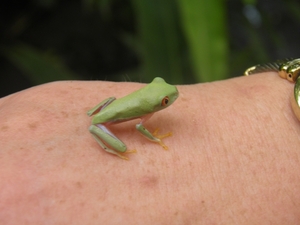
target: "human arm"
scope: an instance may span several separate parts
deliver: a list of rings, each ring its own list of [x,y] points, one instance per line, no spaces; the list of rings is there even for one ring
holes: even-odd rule
[[[295,224],[300,218],[300,172],[300,123],[293,114],[289,100],[293,85],[272,73],[267,73],[248,77],[241,77],[217,82],[184,86],[178,86],[180,96],[172,106],[154,115],[146,124],[151,130],[160,127],[161,131],[173,131],[173,136],[164,140],[169,147],[168,152],[141,137],[135,129],[135,120],[120,124],[112,128],[129,148],[137,149],[137,154],[131,154],[129,161],[122,160],[103,151],[92,138],[88,131],[91,119],[85,115],[88,109],[106,97],[113,95],[117,97],[126,95],[133,89],[140,88],[143,84],[131,83],[91,82],[68,81],[51,83],[35,87],[4,98],[0,100],[0,220],[7,224],[12,223],[53,221],[54,223],[83,224],[93,223],[98,224],[171,224],[175,221],[182,224],[211,224],[215,223],[236,224],[262,224],[266,222],[273,224]]]

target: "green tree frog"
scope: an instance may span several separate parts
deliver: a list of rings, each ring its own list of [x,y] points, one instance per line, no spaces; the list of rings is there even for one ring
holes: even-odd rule
[[[173,103],[178,97],[178,91],[176,87],[166,83],[161,77],[156,77],[151,83],[140,89],[124,97],[117,99],[114,96],[106,99],[87,112],[88,116],[94,116],[92,120],[92,124],[88,129],[98,143],[106,152],[117,155],[123,159],[129,159],[120,153],[126,152],[127,146],[108,129],[107,125],[110,125],[136,119],[141,119],[140,123],[136,124],[136,129],[144,136],[151,141],[158,143],[165,149],[168,147],[162,142],[162,138],[170,136],[171,133],[159,136],[157,134],[158,129],[151,134],[142,124],[149,119],[154,113],[167,107]],[[127,151],[128,152],[134,152],[132,151]]]

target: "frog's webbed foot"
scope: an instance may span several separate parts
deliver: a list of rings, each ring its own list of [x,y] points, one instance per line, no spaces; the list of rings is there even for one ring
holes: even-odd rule
[[[165,134],[159,135],[158,134],[159,128],[157,128],[152,134],[154,137],[158,139],[157,143],[161,145],[165,150],[168,150],[168,146],[165,145],[162,140],[163,139],[167,137],[168,137],[172,136],[172,132],[169,132]]]
[[[113,153],[111,151],[110,153],[117,155],[119,157],[125,160],[129,160],[129,158],[123,155],[127,154],[136,153],[138,152],[134,149],[132,150],[126,150],[125,152],[119,153],[114,151]]]
[[[158,133],[159,129],[157,129],[152,133],[147,130],[143,125],[144,124],[140,123],[136,125],[136,129],[144,136],[148,139],[153,142],[155,142],[159,144],[166,150],[169,148],[163,143],[162,139],[168,137],[172,135],[172,133],[170,132],[162,135],[158,135]]]

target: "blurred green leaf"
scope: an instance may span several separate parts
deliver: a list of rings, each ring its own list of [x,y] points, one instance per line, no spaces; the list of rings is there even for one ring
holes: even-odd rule
[[[268,2],[253,0],[230,1],[218,0],[203,1],[193,0],[142,0],[92,0],[70,1],[46,0],[33,0],[28,4],[20,2],[5,1],[9,7],[1,8],[4,22],[0,33],[1,38],[0,51],[5,58],[0,61],[3,75],[0,83],[13,87],[16,79],[26,76],[36,84],[61,79],[79,79],[66,67],[69,66],[87,79],[131,80],[139,80],[145,82],[151,81],[154,76],[162,76],[172,83],[190,83],[217,80],[226,78],[230,69],[230,75],[241,75],[246,68],[252,65],[288,57],[297,57],[297,46],[299,39],[297,31],[300,19],[300,4],[297,0]],[[13,47],[4,47],[21,41],[26,44],[30,43],[35,48],[25,45],[20,45]],[[33,84],[24,79],[24,87]],[[24,71],[23,75],[15,72],[15,70]],[[46,51],[42,49],[53,49],[54,53]],[[14,91],[21,87],[15,84]],[[68,60],[68,65],[64,63],[63,59]],[[62,53],[59,57],[55,52]],[[226,37],[228,31],[230,38]],[[13,63],[7,63],[7,59]]]
[[[68,70],[67,68],[59,58],[59,57],[54,55],[47,52],[41,52],[27,45],[19,45],[9,48],[6,47],[1,49],[1,52],[17,67],[22,70],[29,79],[36,84],[41,84],[47,82],[58,80],[68,80],[79,79],[79,77],[73,73]]]
[[[163,77],[167,77],[168,81],[172,83],[182,83],[183,77],[183,68],[180,49],[181,47],[176,6],[173,0],[166,0],[162,1],[158,0],[147,0],[143,1],[137,0],[132,0],[136,15],[139,35],[142,45],[142,69],[146,76],[148,81],[151,81],[153,77],[159,76]]]
[[[178,0],[180,12],[182,20],[182,25],[188,44],[189,50],[191,54],[191,58],[193,65],[194,71],[197,77],[198,81],[210,81],[223,79],[227,77],[228,73],[228,42],[226,30],[227,28],[225,13],[224,1],[220,0],[201,1],[197,0]]]
[[[295,19],[296,20],[299,22],[300,20],[300,3],[296,1],[295,2],[291,1],[287,1],[286,4],[290,15],[292,15]]]

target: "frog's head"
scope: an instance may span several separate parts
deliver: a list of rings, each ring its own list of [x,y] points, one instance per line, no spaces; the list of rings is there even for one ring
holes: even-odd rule
[[[149,93],[150,91],[152,97],[150,101],[151,101],[154,108],[153,107],[153,112],[161,110],[169,106],[178,98],[179,94],[178,90],[177,90],[176,86],[166,83],[163,78],[157,77],[148,85],[149,90],[148,88],[147,92]]]

